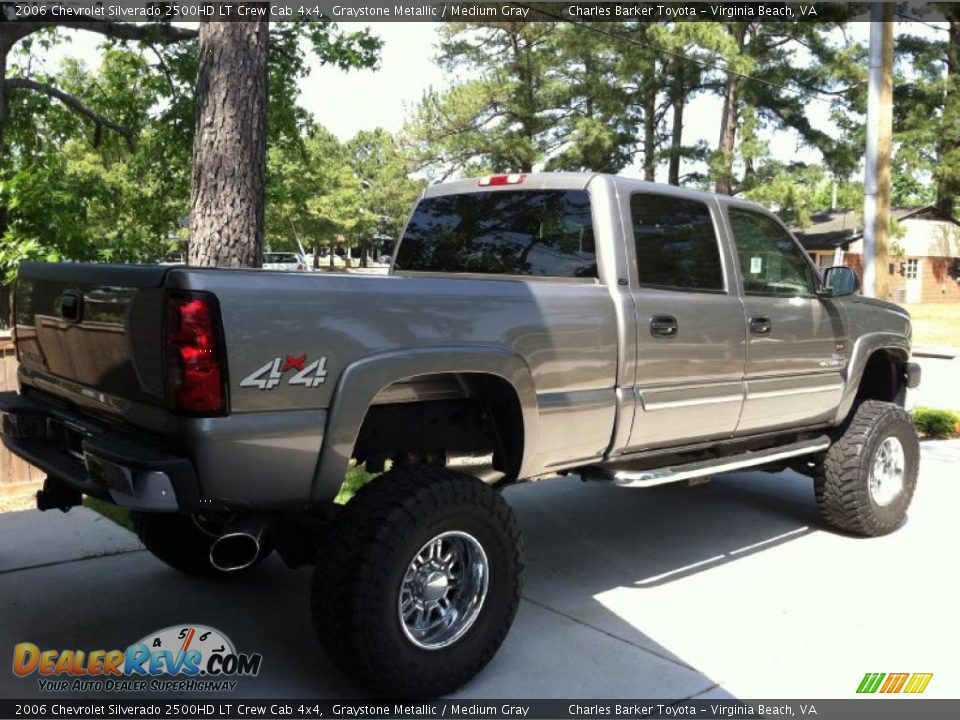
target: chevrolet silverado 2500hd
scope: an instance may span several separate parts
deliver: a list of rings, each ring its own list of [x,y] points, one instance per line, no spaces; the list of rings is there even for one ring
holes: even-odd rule
[[[478,673],[500,647],[518,607],[523,559],[518,523],[497,488],[524,479],[567,473],[628,488],[641,488],[748,467],[793,468],[812,476],[824,522],[851,534],[880,535],[902,523],[917,483],[919,443],[904,404],[921,377],[910,359],[909,314],[893,305],[856,294],[856,278],[848,268],[817,269],[781,222],[760,207],[740,200],[605,175],[560,173],[495,176],[429,187],[418,202],[395,251],[390,276],[346,276],[215,269],[24,263],[15,296],[20,392],[0,395],[4,444],[49,475],[37,505],[66,509],[88,494],[132,509],[145,548],[176,569],[210,575],[247,569],[274,550],[290,565],[316,563],[312,605],[317,634],[334,661],[379,692],[423,696],[448,692]],[[334,503],[351,462],[382,473],[337,512]],[[491,457],[484,481],[463,472],[458,457]]]

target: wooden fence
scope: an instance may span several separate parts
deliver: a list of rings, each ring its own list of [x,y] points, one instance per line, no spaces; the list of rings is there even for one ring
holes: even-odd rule
[[[8,494],[38,488],[42,482],[44,475],[39,469],[27,463],[11,453],[0,444],[0,495]],[[0,337],[0,361],[2,365],[0,369],[0,391],[17,390],[17,363],[14,348],[8,333],[2,333]]]

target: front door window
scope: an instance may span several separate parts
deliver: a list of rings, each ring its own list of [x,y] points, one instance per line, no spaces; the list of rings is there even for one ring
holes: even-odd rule
[[[756,213],[732,207],[728,213],[737,248],[745,292],[749,294],[767,295],[783,297],[806,296],[812,295],[816,287],[813,268],[802,251],[787,232],[772,219]]]

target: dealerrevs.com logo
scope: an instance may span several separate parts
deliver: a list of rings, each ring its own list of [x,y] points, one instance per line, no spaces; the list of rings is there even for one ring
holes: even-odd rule
[[[14,646],[13,673],[23,679],[37,674],[39,690],[51,692],[67,692],[230,691],[236,689],[238,676],[257,676],[262,662],[262,655],[258,653],[238,653],[230,639],[216,629],[200,625],[182,625],[169,627],[147,636],[123,650],[68,650],[42,649],[33,643],[23,642]]]

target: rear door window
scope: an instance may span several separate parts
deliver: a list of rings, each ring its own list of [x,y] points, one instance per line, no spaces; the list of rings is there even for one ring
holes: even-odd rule
[[[718,243],[709,209],[705,203],[695,200],[651,193],[636,193],[631,196],[630,205],[639,282],[642,286],[673,290],[718,292],[724,290],[723,273]]]
[[[510,190],[454,194],[422,199],[417,206],[399,245],[394,270],[445,273],[475,273],[566,278],[597,278],[597,262],[589,194],[580,190]]]

